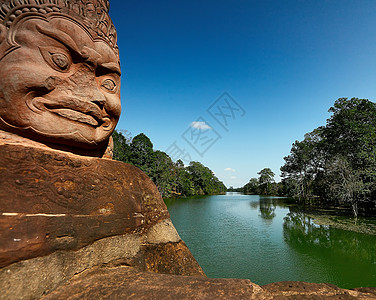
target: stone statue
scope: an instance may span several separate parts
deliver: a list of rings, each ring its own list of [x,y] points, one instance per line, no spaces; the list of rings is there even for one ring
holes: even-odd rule
[[[37,299],[69,281],[75,274],[104,265],[127,265],[133,270],[188,275],[205,275],[172,225],[167,208],[153,182],[140,169],[121,162],[103,158],[111,158],[111,135],[120,117],[120,68],[116,31],[109,16],[109,1],[102,0],[0,0],[0,282],[1,298],[12,299]]]
[[[116,42],[116,31],[108,14],[109,0],[1,0],[0,5],[0,129],[36,141],[44,143],[55,149],[66,149],[81,153],[84,151],[93,156],[101,156],[109,143],[109,139],[118,121],[121,109],[120,102],[120,68],[118,48]]]

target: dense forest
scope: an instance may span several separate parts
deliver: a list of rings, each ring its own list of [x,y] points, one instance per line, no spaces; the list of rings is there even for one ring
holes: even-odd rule
[[[208,195],[225,193],[227,188],[213,173],[210,169],[206,167],[199,162],[190,162],[189,166],[185,166],[181,160],[174,161],[164,152],[158,150],[154,151],[152,142],[145,134],[141,133],[133,138],[129,138],[125,136],[120,132],[114,131],[113,135],[114,145],[114,159],[131,164],[139,168],[147,174],[155,183],[163,198],[176,197],[184,197],[198,195]]]
[[[282,183],[274,183],[273,178],[274,174],[268,167],[259,172],[260,178],[253,178],[243,187],[237,190],[251,194],[279,195],[293,197],[303,204],[313,200],[321,205],[347,207],[352,209],[354,216],[358,216],[359,210],[363,213],[375,209],[376,203],[376,104],[366,99],[349,98],[339,98],[329,110],[332,114],[324,126],[319,127],[304,136],[304,140],[293,143],[290,153],[285,159],[285,163],[281,168]]]

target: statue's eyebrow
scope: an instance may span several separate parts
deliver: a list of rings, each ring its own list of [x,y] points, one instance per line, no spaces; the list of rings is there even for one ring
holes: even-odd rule
[[[111,62],[107,63],[100,63],[99,65],[100,67],[105,69],[108,70],[113,73],[117,73],[120,77],[121,76],[121,72],[119,64]]]
[[[70,49],[84,58],[77,45],[73,39],[68,35],[62,31],[54,28],[45,28],[38,25],[36,27],[39,32],[54,39],[63,44]]]
[[[85,53],[84,57],[87,61],[91,61],[96,67],[97,69],[96,73],[104,75],[110,73],[117,73],[121,77],[120,62],[115,63],[115,62],[108,61],[110,62],[102,61],[101,59],[102,55],[92,48],[84,46],[82,50],[83,53]]]

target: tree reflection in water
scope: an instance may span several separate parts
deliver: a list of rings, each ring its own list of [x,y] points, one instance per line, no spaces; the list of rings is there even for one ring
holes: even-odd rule
[[[318,225],[314,223],[312,218],[299,211],[291,211],[289,212],[284,219],[283,229],[285,242],[299,252],[322,258],[337,259],[341,258],[359,262],[374,265],[376,270],[376,236],[369,235],[335,228],[327,225]]]
[[[266,197],[260,196],[259,202],[252,202],[251,204],[252,208],[256,209],[259,208],[260,212],[260,217],[265,220],[267,221],[271,221],[276,217],[276,213],[275,212],[277,207],[283,208],[287,208],[288,207],[283,201],[283,199],[276,197]]]
[[[276,206],[275,200],[274,202],[272,198],[260,198],[259,206],[261,217],[266,220],[271,220],[276,216],[275,212]]]

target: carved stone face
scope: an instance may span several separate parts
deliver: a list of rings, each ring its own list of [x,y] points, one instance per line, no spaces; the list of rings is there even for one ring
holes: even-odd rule
[[[15,31],[14,40],[20,46],[4,56],[0,61],[0,128],[38,141],[55,143],[79,148],[94,149],[101,147],[108,140],[116,125],[120,115],[120,74],[119,57],[107,43],[100,41],[93,41],[84,29],[68,19],[56,17],[47,21],[35,18],[29,19],[19,23]]]

